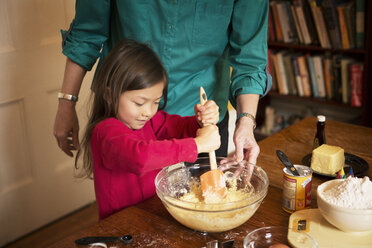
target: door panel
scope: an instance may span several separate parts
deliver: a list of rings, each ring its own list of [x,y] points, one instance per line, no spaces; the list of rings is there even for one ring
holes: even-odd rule
[[[62,81],[64,69],[65,59],[61,52],[61,42],[60,29],[67,29],[74,15],[74,0],[0,0],[0,157],[0,246],[12,241],[95,200],[92,180],[77,180],[73,176],[74,159],[70,158],[59,149],[52,132],[58,102],[57,97]],[[93,73],[89,72],[84,81],[77,106],[81,130],[85,127],[86,120],[86,104],[88,97]]]

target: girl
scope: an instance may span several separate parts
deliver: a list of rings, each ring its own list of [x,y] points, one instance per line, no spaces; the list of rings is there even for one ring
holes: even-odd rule
[[[93,87],[94,97],[92,109],[82,143],[84,174],[88,177],[94,176],[95,193],[99,212],[99,218],[102,219],[126,207],[140,202],[154,195],[155,191],[154,179],[161,168],[184,161],[192,162],[196,160],[198,153],[215,151],[220,145],[220,138],[216,124],[219,118],[218,107],[215,102],[210,100],[204,105],[197,104],[194,108],[196,116],[182,117],[175,115],[170,115],[161,110],[167,102],[167,74],[158,57],[148,46],[134,41],[125,40],[118,43],[103,62],[95,78]],[[164,102],[158,112],[160,101],[163,96]],[[80,149],[76,157],[75,166],[80,154]],[[211,124],[206,127],[200,128],[203,124]]]

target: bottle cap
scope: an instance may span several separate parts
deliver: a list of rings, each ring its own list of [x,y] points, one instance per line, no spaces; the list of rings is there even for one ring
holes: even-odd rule
[[[321,122],[325,122],[326,118],[324,115],[318,115],[317,118],[318,121]]]

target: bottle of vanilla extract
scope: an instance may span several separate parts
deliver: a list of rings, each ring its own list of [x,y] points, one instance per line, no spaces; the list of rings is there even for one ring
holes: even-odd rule
[[[318,115],[317,118],[317,129],[314,140],[313,145],[313,149],[314,149],[322,145],[322,144],[326,144],[325,129],[325,123],[326,117],[322,115]]]

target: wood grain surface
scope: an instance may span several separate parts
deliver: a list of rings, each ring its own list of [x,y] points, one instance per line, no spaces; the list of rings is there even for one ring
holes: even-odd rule
[[[207,242],[214,240],[221,242],[235,239],[235,247],[243,247],[244,237],[250,232],[257,228],[267,226],[288,226],[289,214],[282,210],[281,204],[282,196],[282,171],[283,167],[276,155],[276,149],[282,150],[296,164],[300,164],[302,159],[306,154],[311,153],[313,140],[316,129],[316,118],[307,118],[259,142],[261,150],[258,163],[268,174],[270,182],[268,194],[255,214],[244,224],[230,231],[219,233],[212,233],[204,234],[185,227],[177,222],[166,210],[157,195],[137,205],[125,209],[85,229],[79,231],[65,239],[62,240],[49,247],[57,248],[68,247],[80,247],[74,244],[74,240],[87,236],[121,236],[130,233],[133,237],[133,242],[128,245],[117,243],[109,244],[109,246],[120,247],[169,247],[196,248],[205,246]],[[333,121],[326,120],[326,138],[328,144],[342,146],[346,152],[359,156],[372,165],[372,129]],[[330,178],[314,175],[313,177],[312,196],[313,200],[312,207],[316,207],[316,186]],[[367,173],[371,179],[371,168]]]
[[[309,117],[259,142],[261,153],[256,163],[263,168],[268,174],[271,186],[282,188],[283,171],[284,166],[278,158],[275,152],[278,149],[284,152],[294,164],[302,164],[302,158],[306,155],[312,153],[313,141],[316,130],[316,124],[317,120],[313,117]],[[327,144],[342,147],[346,153],[352,154],[362,158],[369,164],[369,170],[365,173],[372,179],[372,172],[371,168],[372,162],[372,128],[369,128],[330,120],[326,120],[326,124],[325,131]],[[313,174],[312,187],[312,198],[315,199],[317,186],[326,180],[333,179],[331,178]]]
[[[185,227],[177,222],[167,211],[163,206],[159,198],[155,196],[135,206],[127,208],[92,226],[66,238],[49,247],[57,248],[68,247],[85,247],[74,244],[74,240],[87,236],[121,236],[127,234],[132,235],[134,241],[130,244],[122,244],[118,242],[108,244],[109,246],[122,247],[159,247],[163,248],[167,247],[172,248],[180,247],[185,248],[200,248],[206,245],[207,242],[215,240],[222,242],[230,240],[235,240],[235,247],[243,247],[243,241],[245,236],[251,231],[257,228],[265,226],[287,226],[290,215],[282,210],[281,205],[281,190],[271,186],[267,196],[255,214],[243,225],[230,231],[219,233],[214,233],[204,234]]]

